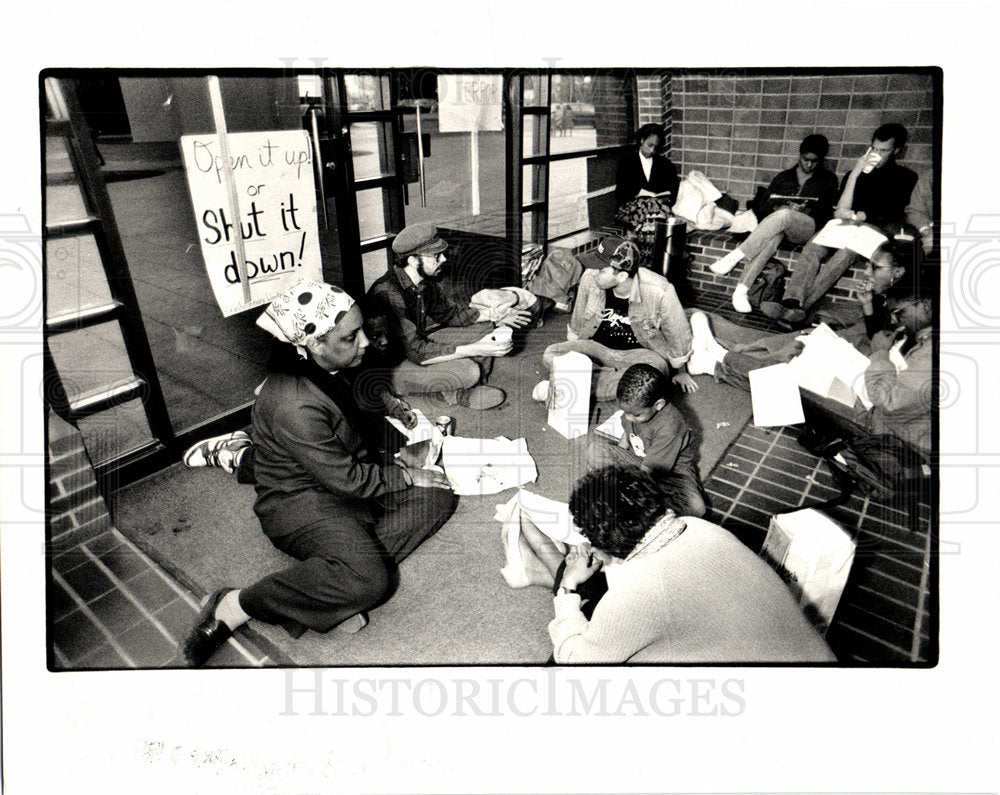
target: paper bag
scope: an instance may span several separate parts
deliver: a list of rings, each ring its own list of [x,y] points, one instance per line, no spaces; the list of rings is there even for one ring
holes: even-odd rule
[[[550,373],[548,401],[548,424],[566,438],[571,439],[586,434],[588,430],[593,363],[587,356],[578,352],[569,352],[554,358]]]
[[[760,555],[771,564],[788,585],[797,601],[807,614],[824,633],[831,622],[846,583],[855,554],[855,543],[848,533],[826,515],[814,509],[805,509],[772,517]]]

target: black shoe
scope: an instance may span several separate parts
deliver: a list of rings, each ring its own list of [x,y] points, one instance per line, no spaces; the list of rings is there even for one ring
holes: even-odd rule
[[[224,596],[235,589],[229,588],[223,588],[210,595],[198,616],[195,624],[184,642],[183,649],[183,655],[192,667],[201,667],[232,635],[232,631],[226,624],[215,617],[216,608]]]
[[[781,304],[787,309],[801,309],[801,303],[798,298],[790,297],[786,297],[781,300]]]

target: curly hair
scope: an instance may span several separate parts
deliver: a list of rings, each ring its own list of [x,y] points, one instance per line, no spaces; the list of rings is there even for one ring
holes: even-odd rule
[[[645,408],[653,405],[656,401],[661,399],[668,400],[668,383],[664,374],[649,364],[640,363],[632,365],[626,369],[621,378],[617,387],[616,396],[619,402],[626,405]]]
[[[569,509],[576,525],[595,548],[619,558],[625,558],[635,547],[649,529],[671,506],[663,490],[652,477],[638,467],[614,464],[592,471],[582,477],[575,486],[569,500]]]

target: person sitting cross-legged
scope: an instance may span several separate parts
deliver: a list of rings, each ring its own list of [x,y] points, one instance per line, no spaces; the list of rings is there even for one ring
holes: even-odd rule
[[[581,276],[571,318],[567,328],[567,341],[550,345],[543,353],[543,363],[550,371],[555,357],[571,351],[586,354],[596,365],[592,388],[598,401],[614,400],[621,375],[633,364],[645,363],[666,374],[670,368],[674,368],[673,382],[687,392],[694,392],[698,386],[683,368],[690,354],[691,334],[688,322],[673,285],[662,276],[639,266],[638,249],[634,243],[615,236],[603,239],[595,255],[603,267],[586,269]],[[547,379],[536,386],[532,397],[544,401],[548,393]]]
[[[705,498],[695,460],[695,452],[689,426],[677,407],[670,402],[670,389],[666,377],[657,369],[647,364],[637,364],[629,367],[622,376],[617,388],[617,397],[622,416],[623,435],[616,443],[596,437],[587,448],[588,466],[593,469],[612,463],[635,465],[652,475],[664,489],[678,513],[687,516],[703,516],[707,510]]]

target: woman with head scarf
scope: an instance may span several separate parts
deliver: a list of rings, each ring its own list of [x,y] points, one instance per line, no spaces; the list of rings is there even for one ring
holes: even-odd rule
[[[252,618],[283,626],[296,638],[309,629],[324,632],[336,627],[355,632],[368,622],[363,612],[390,597],[396,574],[395,565],[443,525],[457,503],[443,474],[379,461],[363,431],[369,425],[342,370],[358,366],[368,345],[359,308],[345,290],[319,282],[304,280],[272,301],[257,323],[277,338],[279,345],[253,409],[257,500],[253,508],[273,544],[299,561],[243,589],[223,588],[210,595],[183,647],[189,664],[200,667],[240,625]]]

